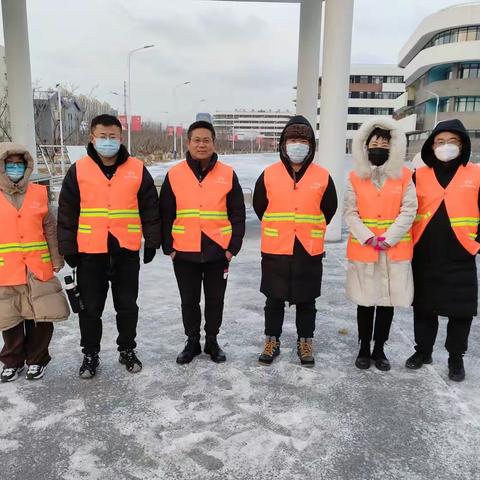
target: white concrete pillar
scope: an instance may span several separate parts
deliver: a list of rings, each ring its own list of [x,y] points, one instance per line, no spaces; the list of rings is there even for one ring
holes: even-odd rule
[[[34,120],[33,97],[29,49],[26,0],[2,0],[2,8],[5,48],[6,66],[7,71],[8,99],[11,127],[12,141],[26,146],[36,161],[36,149]]]
[[[335,183],[339,199],[339,207],[336,215],[328,227],[326,239],[330,241],[341,241],[341,228],[343,205],[343,197],[345,182],[345,150],[350,66],[354,0],[326,0],[325,9],[324,35],[320,119],[318,158],[320,163],[328,169]]]
[[[305,116],[316,131],[317,117],[318,89],[320,57],[322,10],[322,0],[302,0],[300,12],[299,50],[298,55],[297,86],[297,101],[296,110],[297,114]]]

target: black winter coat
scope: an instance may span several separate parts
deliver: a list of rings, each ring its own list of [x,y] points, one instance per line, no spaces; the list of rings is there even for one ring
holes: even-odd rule
[[[451,227],[444,201],[439,208],[430,221],[414,249],[414,254],[412,264],[413,270],[415,291],[413,304],[416,308],[442,316],[457,317],[471,317],[477,314],[477,294],[478,290],[476,260],[476,256],[466,251],[457,239]],[[439,123],[425,143],[422,150],[422,158],[428,167],[433,168],[436,178],[442,187],[446,188],[455,175],[460,165],[465,164],[469,161],[470,153],[470,140],[462,124],[457,120],[452,120]],[[440,161],[436,158],[432,149],[434,137],[442,131],[456,132],[462,139],[462,151],[459,158],[446,163]],[[414,174],[413,181],[417,181]]]
[[[59,199],[57,226],[57,234],[60,253],[65,256],[78,254],[77,235],[80,211],[80,192],[77,177],[75,163],[69,169],[63,181]],[[141,184],[137,196],[143,234],[145,241],[145,248],[159,249],[161,240],[161,227],[158,206],[158,194],[152,178],[148,171],[144,166]],[[127,161],[129,154],[125,146],[121,146],[116,163],[112,166],[105,166],[102,162],[92,143],[88,143],[87,153],[97,164],[107,178],[112,178],[118,166]],[[114,253],[120,249],[119,242],[113,235],[109,234],[108,241],[108,253]]]
[[[237,175],[233,172],[232,188],[227,195],[227,209],[228,217],[232,227],[232,236],[227,250],[235,256],[240,251],[245,233],[245,222],[246,216],[243,192],[238,180]],[[162,247],[165,254],[169,255],[174,251],[173,246],[172,226],[176,218],[176,199],[167,174],[161,188],[159,204],[162,224]],[[176,259],[200,263],[219,261],[225,259],[225,250],[206,235],[202,233],[201,238],[201,252],[176,252]],[[187,152],[186,159],[188,165],[199,182],[203,181],[216,164],[218,156],[214,153],[207,167],[202,169],[200,162],[192,158],[189,152]]]
[[[321,295],[321,286],[323,270],[323,255],[311,256],[304,248],[297,238],[295,242],[293,255],[262,254],[262,275],[260,291],[267,297],[287,301],[292,304],[308,302],[313,300]],[[298,172],[294,172],[291,167],[285,151],[284,131],[280,138],[280,157],[290,176],[298,183],[312,162],[315,154],[315,137],[308,120],[301,116],[294,116],[286,126],[293,124],[304,124],[309,126],[311,131],[310,144],[310,152],[303,164],[302,168]],[[326,219],[327,224],[331,221],[337,209],[337,198],[335,186],[330,176],[328,185],[324,193],[320,207]],[[261,220],[268,206],[268,200],[264,180],[263,172],[256,182],[253,198],[253,207],[259,219]]]

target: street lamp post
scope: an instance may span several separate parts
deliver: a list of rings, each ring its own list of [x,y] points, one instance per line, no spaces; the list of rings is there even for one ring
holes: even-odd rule
[[[127,83],[128,82],[124,81],[124,85],[123,94],[121,94],[115,91],[110,91],[111,94],[121,97],[123,97],[123,103],[124,115],[126,119],[127,117]]]
[[[177,123],[174,117],[174,121],[173,130],[174,128],[173,137],[173,159],[175,160],[177,156]],[[187,81],[176,85],[173,87],[172,91],[174,103],[174,114],[175,116],[177,110],[176,99],[176,92],[177,88],[187,85],[191,84],[191,81]]]
[[[57,88],[58,107],[59,123],[59,134],[60,138],[61,156],[61,172],[62,176],[65,176],[65,166],[64,147],[63,126],[62,115],[62,111],[61,90],[61,86],[59,82],[56,86]]]
[[[131,94],[131,58],[134,53],[147,49],[155,47],[155,45],[147,45],[142,47],[134,49],[128,52],[127,59],[128,81],[128,95],[127,93],[128,100],[127,104],[128,104],[127,120],[128,140],[127,142],[128,146],[128,150],[131,154]]]
[[[434,127],[437,125],[438,119],[439,104],[440,98],[438,94],[432,91],[425,89],[426,92],[435,97],[436,97],[436,107],[435,112]]]

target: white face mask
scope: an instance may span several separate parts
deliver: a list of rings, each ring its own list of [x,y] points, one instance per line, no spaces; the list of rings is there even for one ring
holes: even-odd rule
[[[437,159],[443,162],[448,162],[458,157],[460,153],[460,149],[458,145],[452,144],[444,144],[435,148],[434,152]]]
[[[286,151],[290,161],[295,164],[301,164],[306,158],[310,150],[310,146],[302,143],[291,143],[286,145]]]

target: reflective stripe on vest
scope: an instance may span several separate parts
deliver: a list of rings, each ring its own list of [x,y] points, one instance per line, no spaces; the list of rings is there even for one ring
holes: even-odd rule
[[[142,231],[137,196],[142,181],[144,165],[141,161],[132,157],[118,167],[113,177],[109,180],[104,174],[94,160],[87,156],[76,162],[76,170],[81,202],[77,239],[79,252],[88,253],[106,253],[108,249],[108,236],[109,232],[117,239],[121,247],[131,250],[139,250],[141,246]]]
[[[46,187],[29,183],[22,206],[19,211],[5,198],[4,194],[0,194],[0,224],[9,226],[0,230],[0,286],[6,286],[23,285],[27,283],[27,269],[33,273],[39,280],[46,281],[53,277],[53,270],[50,253],[43,229],[43,221],[48,211],[48,197]]]
[[[475,241],[477,234],[480,217],[478,206],[478,194],[480,186],[480,165],[469,163],[459,167],[453,178],[445,189],[439,183],[432,168],[428,167],[422,167],[416,170],[416,186],[418,201],[418,212],[414,223],[413,234],[415,244],[419,241],[428,224],[437,211],[443,201],[444,202],[452,230],[460,243],[470,254],[475,255],[480,250],[480,243]]]
[[[268,202],[268,206],[262,218],[262,243],[261,249],[263,253],[292,255],[294,246],[296,237],[311,256],[323,254],[324,250],[324,239],[326,227],[325,217],[320,209],[320,205],[329,180],[329,174],[325,169],[316,164],[311,164],[307,169],[299,182],[295,183],[282,162],[278,162],[265,169],[264,180]]]
[[[397,179],[388,178],[382,188],[378,189],[369,178],[361,178],[354,172],[350,172],[350,181],[355,192],[359,215],[365,226],[369,228],[374,236],[382,236],[394,223],[400,212],[401,205],[404,194],[411,180],[412,172],[404,166],[401,178]],[[352,261],[371,263],[377,262],[380,254],[371,246],[361,244],[351,233],[347,245],[347,258]],[[387,250],[388,258],[393,261],[402,261],[411,260],[413,255],[413,238],[410,230],[401,239],[397,244]]]
[[[229,166],[217,161],[212,169],[200,183],[185,160],[170,169],[168,176],[171,187],[175,196],[177,208],[175,221],[172,227],[173,245],[174,250],[180,251],[195,252],[201,252],[201,238],[202,232],[224,249],[227,249],[231,239],[232,227],[228,217],[227,206],[227,195],[232,190],[233,178],[233,169]]]

